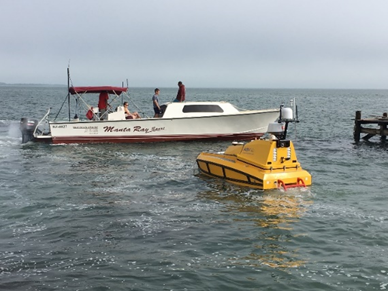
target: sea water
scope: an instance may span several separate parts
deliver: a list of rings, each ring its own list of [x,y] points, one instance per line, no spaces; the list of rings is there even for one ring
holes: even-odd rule
[[[87,144],[55,145],[35,143],[21,144],[19,121],[21,117],[41,118],[51,106],[53,116],[62,106],[67,107],[66,87],[22,86],[0,86],[1,115],[0,126],[0,290],[386,290],[388,286],[388,154],[387,147],[374,138],[369,142],[353,143],[354,111],[361,110],[364,117],[387,113],[388,90],[207,89],[187,89],[187,100],[226,100],[244,109],[276,108],[296,97],[300,123],[290,125],[289,137],[293,140],[301,166],[312,174],[313,185],[307,189],[261,191],[238,187],[219,180],[199,176],[196,170],[195,158],[203,150],[223,151],[230,142],[180,142],[145,144]],[[144,116],[152,116],[152,88],[131,88],[130,111],[139,111]],[[160,102],[171,101],[176,93],[176,88],[161,88]]]

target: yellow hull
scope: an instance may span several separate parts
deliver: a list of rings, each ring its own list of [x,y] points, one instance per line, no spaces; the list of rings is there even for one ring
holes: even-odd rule
[[[311,175],[305,170],[303,170],[296,158],[295,150],[291,141],[277,140],[255,140],[245,144],[236,144],[231,146],[223,153],[211,153],[203,152],[198,155],[197,160],[198,167],[201,173],[213,177],[222,178],[229,182],[242,186],[246,186],[259,189],[274,189],[282,187],[285,189],[292,187],[301,187],[310,186],[312,182]]]

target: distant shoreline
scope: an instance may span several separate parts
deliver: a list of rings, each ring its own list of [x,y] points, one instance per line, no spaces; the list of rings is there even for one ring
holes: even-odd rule
[[[44,86],[49,87],[67,87],[67,85],[59,84],[43,84],[25,83],[11,83],[13,84],[8,83],[0,82],[0,86],[29,86],[40,87]]]
[[[383,90],[388,90],[388,88],[265,88],[267,87],[259,88],[253,88],[249,87],[243,88],[235,87],[237,88],[231,87],[226,87],[222,88],[218,87],[192,87],[189,89],[207,89],[214,90],[221,89],[242,90],[240,89],[255,90],[370,90],[374,91]],[[16,86],[23,87],[66,87],[67,89],[67,85],[61,84],[47,84],[25,83],[8,83],[0,82],[0,87],[18,87]],[[130,88],[133,88],[131,89],[138,88],[154,88],[152,87],[143,87],[135,86]],[[172,87],[160,87],[158,88],[168,89],[172,89]]]

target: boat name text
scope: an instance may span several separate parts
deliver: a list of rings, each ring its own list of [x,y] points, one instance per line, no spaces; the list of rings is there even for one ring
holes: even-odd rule
[[[118,128],[114,126],[103,126],[104,132],[113,132],[111,133],[118,132],[138,132],[147,134],[150,133],[154,132],[163,131],[165,130],[165,127],[155,127],[149,128],[138,126],[130,127]]]

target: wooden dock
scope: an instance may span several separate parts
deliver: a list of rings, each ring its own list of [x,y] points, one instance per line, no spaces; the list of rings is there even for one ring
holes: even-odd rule
[[[362,133],[367,134],[361,139],[368,140],[374,136],[379,135],[381,142],[385,142],[388,134],[388,130],[387,128],[388,122],[388,118],[387,113],[383,113],[381,117],[361,119],[361,111],[356,111],[354,129],[354,139],[356,143],[360,141],[360,137]],[[363,127],[363,125],[371,125],[375,127]]]

